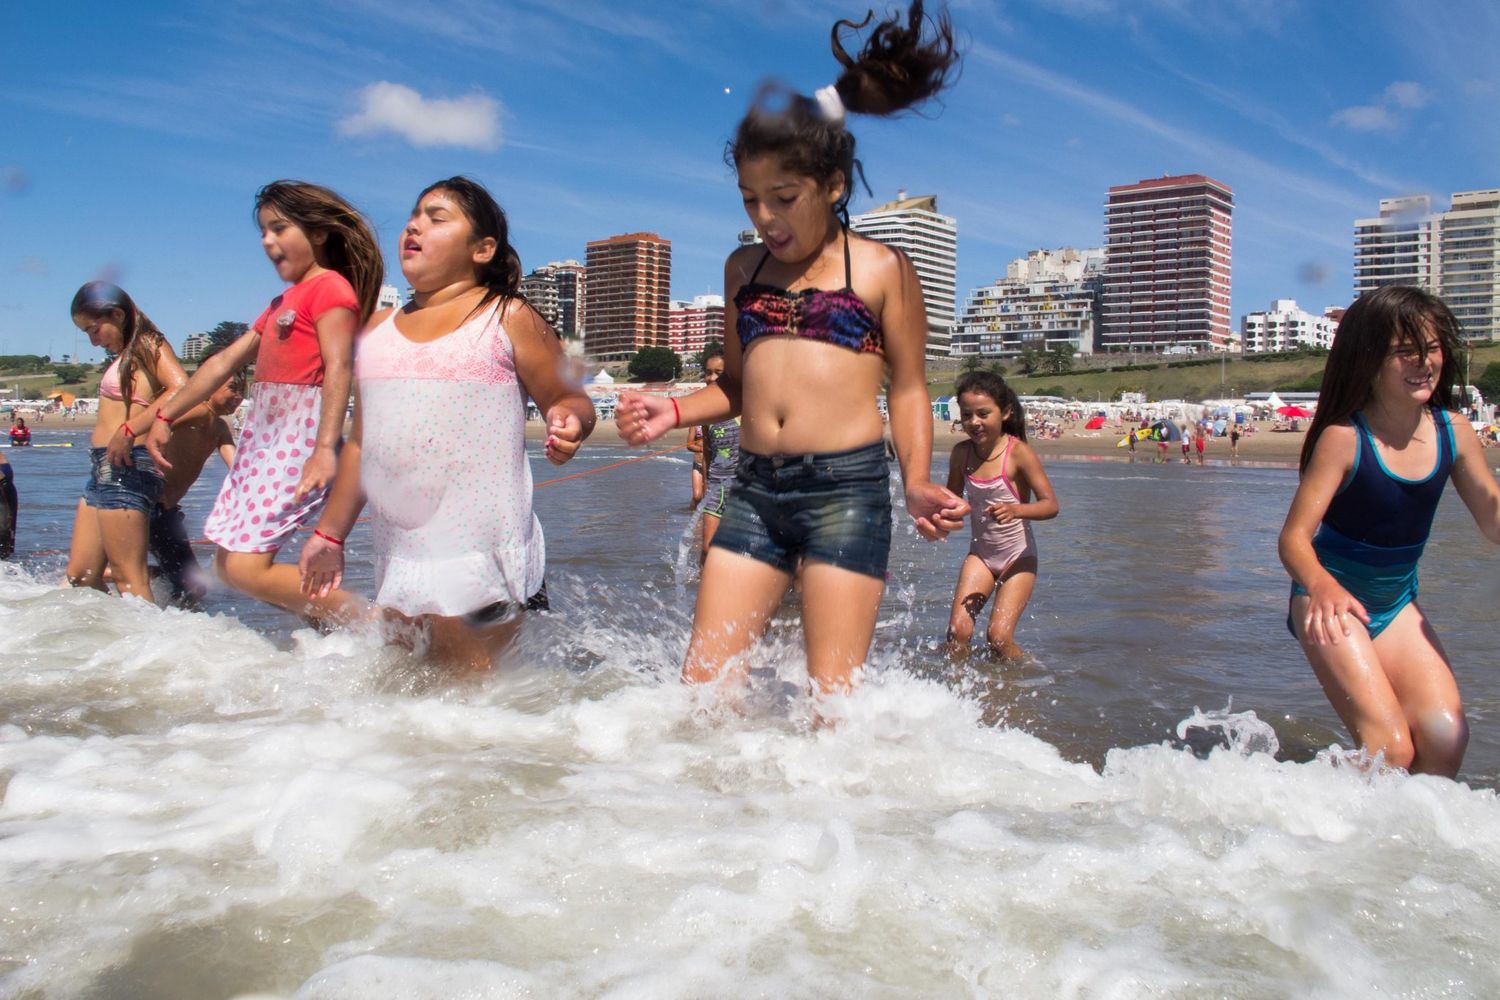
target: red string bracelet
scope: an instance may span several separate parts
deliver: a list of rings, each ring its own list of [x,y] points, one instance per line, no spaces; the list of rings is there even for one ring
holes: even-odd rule
[[[323,532],[319,529],[314,529],[313,534],[317,537],[321,538],[330,543],[340,547],[344,547],[344,541]]]
[[[681,427],[680,409],[679,405],[675,397],[669,397],[674,409],[674,428]]]
[[[173,418],[169,418],[161,410],[156,415],[156,419],[165,422],[170,428],[174,422]]]
[[[137,435],[126,421],[121,423],[121,429],[124,430],[128,437],[133,439]]]

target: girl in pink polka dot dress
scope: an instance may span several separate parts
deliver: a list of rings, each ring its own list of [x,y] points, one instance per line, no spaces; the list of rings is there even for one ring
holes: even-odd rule
[[[408,306],[378,315],[360,339],[356,367],[356,414],[331,496],[301,557],[305,593],[315,600],[334,600],[343,575],[343,542],[367,502],[371,513],[378,605],[385,617],[416,628],[401,629],[433,659],[462,670],[486,670],[517,628],[523,610],[546,608],[544,540],[532,508],[532,479],[525,447],[526,398],[534,398],[548,425],[545,453],[554,465],[568,461],[595,425],[593,406],[576,382],[567,381],[561,344],[542,318],[519,296],[520,262],[509,243],[506,217],[486,189],[465,177],[437,182],[422,193],[403,232],[400,253],[403,274],[414,290]]]
[[[371,228],[361,215],[333,191],[312,184],[279,180],[257,193],[256,210],[263,248],[279,276],[291,286],[269,304],[249,331],[203,363],[186,386],[162,408],[146,446],[159,463],[170,468],[161,451],[170,439],[172,421],[207,398],[253,359],[256,367],[250,410],[238,439],[236,457],[204,528],[205,535],[219,546],[215,565],[221,578],[242,592],[300,614],[321,618],[343,603],[307,600],[297,566],[274,563],[278,549],[298,528],[310,524],[319,513],[334,475],[350,390],[354,334],[373,309],[383,275],[383,262]]]

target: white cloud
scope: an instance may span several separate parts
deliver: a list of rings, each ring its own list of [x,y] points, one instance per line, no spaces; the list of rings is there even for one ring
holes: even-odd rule
[[[1396,127],[1396,119],[1386,107],[1378,105],[1361,105],[1346,108],[1334,114],[1331,119],[1333,124],[1341,125],[1356,131],[1390,131]]]
[[[1431,96],[1427,90],[1419,84],[1411,81],[1398,81],[1387,87],[1383,95],[1386,101],[1400,108],[1411,109],[1421,108],[1430,102]]]
[[[337,127],[341,135],[360,136],[394,133],[417,147],[452,146],[489,150],[500,146],[499,102],[480,93],[458,98],[425,98],[414,89],[398,84],[382,81],[368,85],[360,93],[360,111],[340,121]]]

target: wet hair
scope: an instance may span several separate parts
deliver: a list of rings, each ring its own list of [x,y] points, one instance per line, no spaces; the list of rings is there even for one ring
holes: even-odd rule
[[[1323,374],[1317,407],[1311,420],[1298,467],[1305,472],[1320,434],[1329,426],[1347,421],[1369,403],[1377,378],[1393,347],[1421,351],[1434,335],[1443,350],[1443,360],[1430,401],[1446,410],[1459,408],[1454,389],[1458,376],[1458,357],[1464,349],[1460,324],[1442,299],[1416,286],[1388,285],[1361,295],[1347,310],[1338,325]]]
[[[359,321],[362,325],[375,309],[380,287],[384,279],[384,263],[373,229],[365,217],[338,194],[323,186],[295,180],[279,180],[262,187],[256,194],[253,210],[258,224],[259,212],[268,205],[309,235],[324,234],[326,238],[321,250],[328,267],[348,280],[360,305]]]
[[[120,352],[120,382],[128,420],[133,397],[134,376],[138,368],[144,368],[154,380],[156,359],[166,340],[158,328],[139,308],[124,290],[110,282],[92,281],[80,287],[71,301],[70,316],[96,321],[116,311],[122,313],[121,328],[123,341]]]
[[[843,30],[860,31],[875,18],[872,10],[857,24],[849,20],[837,20],[831,31],[832,53],[844,69],[834,85],[846,112],[887,117],[917,106],[947,87],[959,62],[950,21],[945,13],[928,19],[922,0],[914,0],[904,18],[897,14],[874,25],[857,57],[851,56],[840,41]],[[855,155],[855,140],[842,119],[832,120],[824,114],[818,100],[772,84],[763,86],[755,104],[740,122],[725,152],[725,162],[737,168],[749,157],[775,155],[786,170],[829,184],[842,175],[845,189],[834,210],[846,221],[856,176],[863,181],[863,170]],[[934,36],[924,41],[924,28],[931,24]]]
[[[1026,422],[1024,408],[1015,392],[1002,377],[991,372],[977,371],[964,374],[956,382],[954,392],[955,398],[969,392],[989,396],[1002,411],[1002,430],[1021,441],[1026,441]]]
[[[413,207],[413,213],[427,195],[435,191],[443,191],[453,198],[470,223],[475,239],[492,238],[496,241],[496,250],[489,262],[482,266],[477,278],[487,291],[475,311],[495,298],[500,298],[502,307],[507,300],[520,297],[522,268],[519,256],[509,240],[508,220],[503,210],[491,193],[478,181],[459,175],[432,183],[420,193]]]

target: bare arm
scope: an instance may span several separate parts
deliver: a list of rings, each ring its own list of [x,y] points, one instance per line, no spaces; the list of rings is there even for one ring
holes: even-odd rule
[[[570,369],[559,338],[535,309],[517,298],[507,304],[504,325],[515,352],[517,373],[525,390],[536,403],[549,429],[544,450],[550,462],[560,465],[570,460],[594,429],[596,414],[591,401]]]
[[[1451,475],[1456,489],[1484,536],[1493,543],[1500,544],[1500,488],[1484,456],[1482,446],[1468,419],[1461,414],[1450,413],[1457,450]]]
[[[332,478],[336,469],[338,444],[341,439],[348,405],[352,375],[354,335],[358,327],[358,315],[352,310],[340,307],[328,310],[317,320],[316,328],[324,369],[321,397],[321,411],[313,453],[304,464],[301,478],[294,496],[294,503],[300,503],[304,496],[326,486]]]
[[[186,384],[166,398],[158,411],[169,420],[176,420],[204,401],[236,372],[248,365],[255,357],[260,341],[260,334],[252,329],[239,337],[230,345],[203,362]],[[153,420],[144,445],[160,468],[171,469],[171,463],[164,458],[164,450],[171,436],[171,428],[165,420]]]
[[[952,450],[950,455],[947,484],[947,488],[950,492],[961,496],[963,491],[966,462],[970,445],[968,441],[960,441]]]
[[[216,448],[227,469],[232,467],[236,453],[236,449],[230,424],[224,417],[215,419]]]
[[[1018,441],[1012,453],[1016,469],[1016,479],[1023,493],[1023,503],[1016,505],[1006,505],[1014,508],[1016,518],[1030,520],[1048,520],[1056,517],[1060,509],[1056,496],[1045,469],[1036,453],[1026,443]]]
[[[117,465],[134,465],[129,453],[137,441],[145,445],[148,441],[148,434],[157,422],[156,415],[187,382],[187,377],[170,344],[163,340],[157,351],[154,369],[148,378],[160,388],[151,403],[139,410],[132,412],[128,420],[123,422],[112,437],[107,447],[110,463]],[[132,400],[135,396],[134,385],[125,388],[125,395]],[[133,379],[146,377],[144,373],[133,373]],[[126,434],[127,424],[132,434]]]
[[[890,369],[888,400],[891,434],[901,469],[908,510],[923,537],[934,541],[961,527],[969,506],[955,493],[930,481],[932,438],[932,414],[925,376],[926,315],[922,292],[915,268],[905,255],[896,250],[888,275],[882,275],[886,291],[881,321],[885,334],[886,359]]]
[[[1342,615],[1353,614],[1368,625],[1369,616],[1361,603],[1348,593],[1322,565],[1312,545],[1312,539],[1328,508],[1352,468],[1358,444],[1355,429],[1349,425],[1332,425],[1322,432],[1307,468],[1303,473],[1279,537],[1278,550],[1282,562],[1293,579],[1309,592],[1310,598],[1304,629],[1305,638],[1317,645],[1335,644],[1350,633]]]
[[[338,456],[337,473],[314,534],[304,543],[299,559],[303,594],[310,597],[325,597],[341,585],[344,568],[343,543],[355,525],[366,501],[360,480],[362,456],[362,409],[357,388],[355,392],[355,405],[350,437],[345,442]]]

